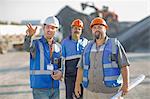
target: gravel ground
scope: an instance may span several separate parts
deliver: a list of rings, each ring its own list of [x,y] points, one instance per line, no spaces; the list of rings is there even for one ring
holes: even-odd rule
[[[11,51],[13,52],[9,52],[3,55],[0,55],[0,90],[0,99],[32,99],[31,89],[29,86],[29,54],[25,52],[21,52]],[[144,81],[139,85],[133,89],[126,95],[125,99],[150,99],[150,93],[149,95],[150,85],[150,71],[149,73],[150,67],[150,53],[128,53],[128,56],[131,64],[130,69],[130,75],[131,79],[132,79],[136,77],[140,74],[142,74],[146,75],[146,77]],[[64,84],[65,83],[61,82],[60,91],[61,89],[61,99],[65,99],[65,89]],[[93,98],[92,96],[91,99]]]

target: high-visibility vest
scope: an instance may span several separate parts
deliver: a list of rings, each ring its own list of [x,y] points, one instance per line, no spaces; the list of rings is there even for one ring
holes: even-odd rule
[[[45,38],[41,38],[43,39],[39,39],[32,42],[35,44],[36,49],[36,53],[34,58],[33,59],[31,54],[30,57],[30,82],[31,88],[59,88],[59,82],[58,80],[54,80],[51,76],[50,73],[52,73],[48,70],[47,69],[47,65],[53,62],[50,58],[50,50],[48,46],[49,45],[44,45],[43,40]],[[57,43],[55,43],[54,46],[54,51],[52,56],[53,61],[54,70],[57,70],[58,68],[58,62],[61,56],[61,46]]]
[[[117,51],[118,53],[117,43],[118,41],[114,38],[109,38],[106,43],[103,47],[103,55],[102,59],[103,73],[103,81],[105,85],[105,86],[110,87],[116,87],[120,86],[122,82],[120,80],[121,75],[120,72],[121,72],[119,67],[117,63]],[[86,89],[88,86],[89,80],[88,78],[90,66],[90,61],[94,61],[95,60],[90,60],[90,54],[92,46],[94,43],[94,41],[91,41],[86,47],[83,54],[83,85]]]
[[[63,64],[63,68],[65,76],[71,76],[76,75],[77,69],[77,65],[78,61],[81,57],[81,53],[82,54],[84,49],[88,42],[89,41],[85,38],[83,37],[79,37],[81,38],[77,41],[74,40],[70,37],[72,36],[69,36],[63,40],[61,46],[62,44],[62,51],[63,61],[64,59]]]

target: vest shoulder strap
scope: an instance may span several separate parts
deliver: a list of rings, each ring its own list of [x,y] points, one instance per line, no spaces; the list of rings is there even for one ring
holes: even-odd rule
[[[117,54],[117,49],[116,51],[117,47],[117,38],[109,38],[111,39],[112,47],[112,54]]]
[[[88,43],[84,50],[83,55],[88,49],[90,52],[91,48],[92,44],[93,46],[94,40],[90,40],[92,41],[88,41]]]
[[[57,46],[61,49],[62,49],[62,46],[57,42],[55,42]]]
[[[117,61],[116,59],[117,55],[116,57],[117,53],[117,50],[118,42],[117,38],[110,38],[111,43],[112,47],[112,51],[111,60],[113,61]]]
[[[42,42],[41,43],[38,39],[37,43],[38,42],[40,54],[40,70],[44,70],[44,48]]]

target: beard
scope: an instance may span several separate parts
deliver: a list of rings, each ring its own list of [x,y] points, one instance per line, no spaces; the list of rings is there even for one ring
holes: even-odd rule
[[[96,34],[94,35],[95,39],[100,39],[102,36],[100,32],[101,31],[97,31],[93,34]]]

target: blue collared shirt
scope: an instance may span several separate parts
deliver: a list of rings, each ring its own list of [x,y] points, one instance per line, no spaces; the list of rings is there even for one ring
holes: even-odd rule
[[[62,56],[63,56],[65,60],[65,65],[64,63],[65,67],[65,75],[76,75],[76,67],[79,60],[84,49],[88,42],[88,41],[87,39],[82,37],[77,41],[73,40],[70,35],[69,37],[65,38],[62,42]]]

